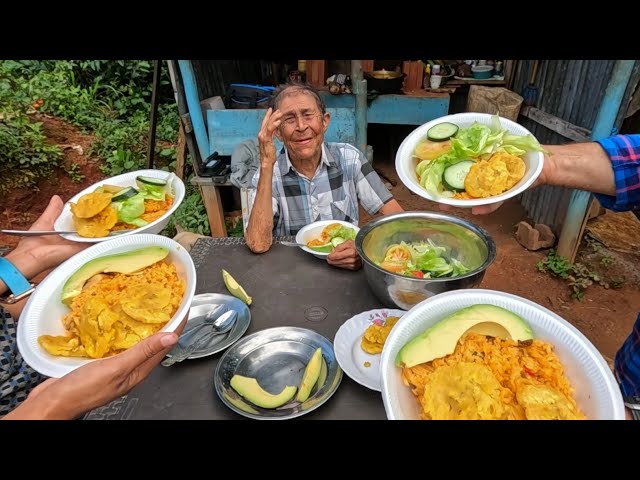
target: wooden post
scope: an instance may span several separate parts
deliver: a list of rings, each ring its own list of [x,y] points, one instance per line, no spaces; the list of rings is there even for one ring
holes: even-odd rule
[[[325,85],[326,77],[326,60],[306,60],[306,66],[307,82],[317,88],[321,88]]]
[[[186,152],[186,142],[184,129],[181,120],[179,123],[179,130],[178,141],[176,149],[176,174],[180,179],[184,179],[184,175]]]
[[[200,184],[199,187],[206,210],[209,221],[212,237],[227,237],[227,232],[224,217],[224,213],[221,200],[218,189],[212,182],[210,185],[206,185]]]

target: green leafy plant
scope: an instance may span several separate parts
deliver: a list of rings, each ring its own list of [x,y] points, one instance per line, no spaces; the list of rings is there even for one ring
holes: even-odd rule
[[[42,125],[32,113],[42,105],[41,97],[31,94],[24,86],[24,80],[14,72],[21,72],[24,65],[15,61],[2,61],[0,65],[0,174],[3,180],[0,184],[0,192],[5,192],[14,188],[33,188],[39,180],[50,175],[52,171],[60,165],[62,158],[62,153],[58,146],[47,144]]]
[[[599,272],[592,270],[582,263],[571,263],[565,257],[557,255],[555,250],[551,249],[546,257],[535,265],[539,271],[550,273],[553,277],[564,279],[572,290],[572,298],[580,301],[584,298],[585,290],[590,286],[596,283],[605,288],[618,288],[625,282],[625,278],[618,278],[603,276]],[[608,265],[612,262],[611,257],[604,256],[601,262],[604,258],[608,258]],[[600,251],[595,249],[594,252]]]
[[[211,232],[206,210],[200,194],[196,188],[191,186],[189,182],[185,182],[187,186],[185,198],[180,206],[176,210],[174,214],[174,219],[175,223],[187,231],[209,236]]]
[[[72,163],[69,169],[67,170],[66,171],[69,176],[72,180],[72,181],[76,183],[81,183],[83,179],[84,181],[85,176],[80,171],[80,165],[76,163]]]

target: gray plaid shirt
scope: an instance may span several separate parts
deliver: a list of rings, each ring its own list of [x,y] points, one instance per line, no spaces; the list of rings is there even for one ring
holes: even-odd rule
[[[272,203],[274,218],[274,236],[294,235],[304,226],[319,220],[343,220],[358,225],[359,218],[358,201],[368,213],[375,214],[393,197],[384,185],[370,163],[361,151],[348,143],[324,143],[321,161],[314,176],[311,180],[299,174],[292,165],[286,151],[280,153],[274,165],[272,189]],[[259,176],[259,169],[252,179],[253,189],[257,187]],[[252,190],[250,200],[252,204],[255,199],[256,190]]]

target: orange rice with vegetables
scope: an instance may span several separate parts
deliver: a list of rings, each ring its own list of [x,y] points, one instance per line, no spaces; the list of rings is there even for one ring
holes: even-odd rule
[[[98,274],[90,279],[79,294],[73,298],[70,305],[71,311],[62,318],[62,322],[67,332],[66,336],[41,335],[38,339],[39,344],[50,354],[61,356],[100,358],[116,354],[131,347],[143,339],[161,330],[177,311],[182,300],[186,285],[177,274],[175,265],[160,261],[140,271],[129,275],[120,273]]]
[[[564,373],[564,369],[551,344],[537,339],[521,342],[469,333],[461,338],[453,353],[442,358],[408,368],[402,368],[402,377],[405,384],[411,388],[422,408],[422,419],[585,419],[573,396],[574,391]]]

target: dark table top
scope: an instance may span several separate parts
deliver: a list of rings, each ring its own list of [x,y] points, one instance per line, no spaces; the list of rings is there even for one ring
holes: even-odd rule
[[[275,243],[267,253],[257,255],[250,252],[242,238],[204,238],[198,240],[190,252],[195,264],[198,280],[196,293],[229,293],[223,283],[221,270],[225,269],[239,282],[253,299],[251,307],[251,324],[243,337],[263,329],[280,326],[293,326],[314,330],[332,342],[339,327],[351,317],[361,312],[382,307],[369,288],[363,271],[353,272],[332,267],[323,259],[317,258],[298,248],[288,247]],[[149,377],[127,395],[86,415],[85,419],[245,419],[225,406],[214,391],[214,371],[224,351],[208,357],[184,361],[169,367],[157,366]],[[356,383],[345,374],[335,394],[323,405],[298,419],[366,419],[386,419],[381,394]]]

